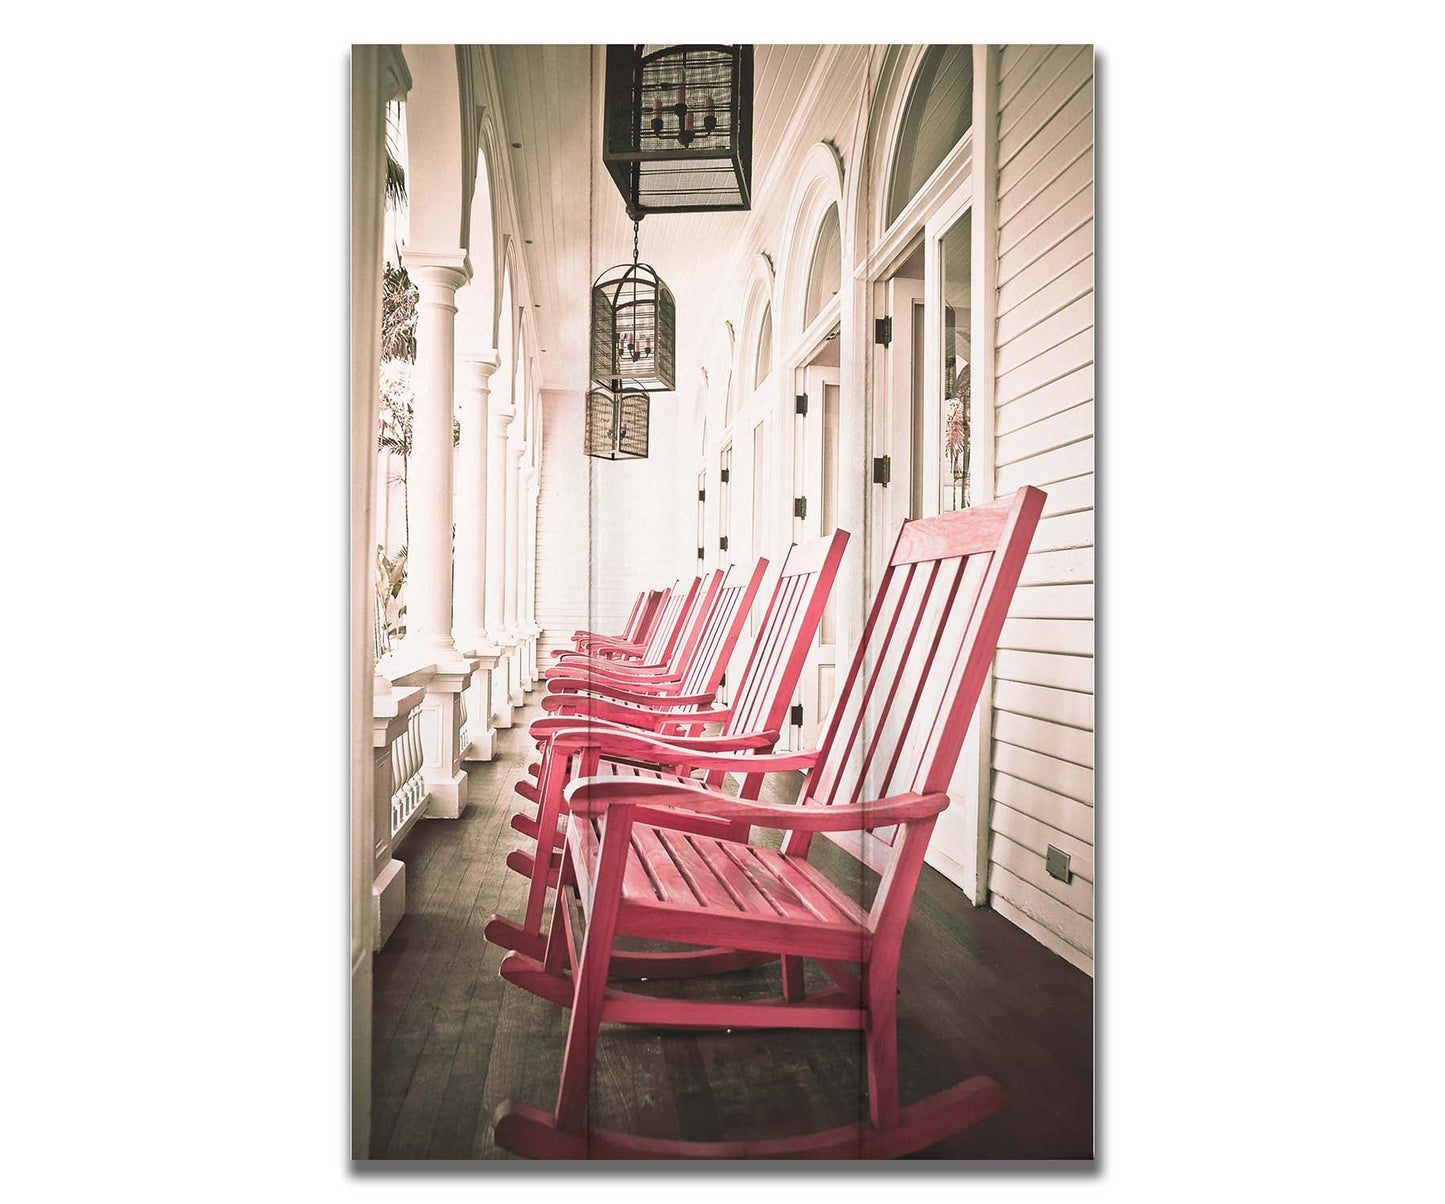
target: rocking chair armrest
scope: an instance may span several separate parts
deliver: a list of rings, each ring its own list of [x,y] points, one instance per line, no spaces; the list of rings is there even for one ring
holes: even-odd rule
[[[574,721],[572,726],[578,726],[592,720],[608,720],[627,726],[653,730],[667,724],[680,723],[691,725],[725,722],[732,713],[727,708],[681,712],[670,709],[676,703],[668,696],[648,697],[645,703],[619,701],[589,692],[545,694],[541,703],[549,714],[571,716]]]
[[[773,756],[764,752],[777,742],[777,731],[766,731],[735,735],[690,736],[684,735],[655,736],[647,732],[612,723],[582,726],[587,722],[566,716],[534,720],[530,732],[550,741],[553,749],[563,755],[570,755],[582,749],[593,749],[604,755],[702,768],[715,760],[720,768],[740,768],[745,771],[758,772],[768,769],[804,768],[816,757],[813,753]]]
[[[670,720],[669,712],[655,705],[640,705],[586,692],[548,694],[542,698],[543,709],[551,716],[570,718],[572,727],[594,721],[604,721],[632,728],[653,730]]]
[[[630,673],[666,673],[668,668],[666,662],[627,662],[620,664],[615,660],[573,651],[565,651],[560,658],[561,664],[552,668],[575,672],[584,672],[589,668],[616,672],[623,671]]]
[[[619,684],[634,683],[652,685],[671,685],[683,681],[683,674],[669,671],[666,665],[646,665],[577,656],[573,656],[548,667],[543,674],[547,677],[595,676],[612,678]]]
[[[648,707],[693,705],[704,706],[713,700],[713,694],[683,695],[651,692],[631,689],[602,679],[572,678],[554,678],[549,683],[549,694],[574,697],[581,694],[604,699],[635,704]]]
[[[769,731],[742,735],[706,736],[655,736],[639,731],[569,726],[562,720],[550,732],[553,750],[565,754],[585,749],[597,749],[601,754],[685,767],[689,769],[726,770],[749,774],[809,769],[817,762],[817,750],[786,754],[772,754],[765,751],[776,743],[778,733]]]
[[[602,814],[612,807],[629,806],[640,809],[635,819],[667,828],[669,811],[683,811],[775,829],[818,832],[867,830],[935,817],[950,804],[945,792],[929,794],[906,793],[873,802],[825,805],[778,805],[740,799],[691,783],[632,777],[601,776],[576,779],[565,788],[564,796],[571,814],[590,817]]]
[[[645,652],[646,645],[635,641],[626,640],[616,637],[598,636],[582,641],[583,648],[590,651],[608,654],[623,654],[639,656]]]

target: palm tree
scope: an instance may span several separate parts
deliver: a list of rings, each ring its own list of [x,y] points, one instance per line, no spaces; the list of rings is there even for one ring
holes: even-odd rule
[[[955,509],[969,505],[970,421],[971,366],[965,365],[959,370],[951,391],[954,395],[946,399],[944,446],[953,483]]]

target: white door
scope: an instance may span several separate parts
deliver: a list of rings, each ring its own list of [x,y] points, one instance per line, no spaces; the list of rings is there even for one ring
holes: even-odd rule
[[[921,451],[923,515],[933,515],[991,498],[991,483],[986,481],[980,497],[979,482],[965,478],[968,446],[964,403],[970,381],[972,292],[971,187],[963,187],[929,219],[925,230],[925,294],[922,419],[924,434]],[[980,743],[981,719],[987,715],[992,693],[991,677],[985,687],[949,789],[950,805],[937,822],[926,860],[958,885],[974,890],[980,840],[987,841],[987,811],[979,812],[983,778]]]
[[[874,463],[870,465],[872,510],[869,597],[875,591],[902,520],[919,516],[912,512],[916,478],[921,460],[918,395],[920,387],[917,333],[922,324],[925,281],[896,276],[875,286],[879,315],[887,320],[889,329],[888,343],[875,345],[876,403],[874,410]],[[887,476],[886,484],[879,481],[880,470]]]
[[[792,515],[792,539],[799,544],[832,534],[837,526],[839,497],[838,471],[839,371],[837,367],[810,365],[801,373],[805,411],[794,416],[794,457]],[[796,701],[802,706],[801,748],[815,747],[835,694],[837,682],[837,586],[835,582],[805,662]]]

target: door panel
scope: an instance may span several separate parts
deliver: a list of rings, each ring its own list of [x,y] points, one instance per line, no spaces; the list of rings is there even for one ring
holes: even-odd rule
[[[835,367],[810,366],[802,371],[802,391],[808,398],[806,414],[794,414],[793,539],[798,542],[816,540],[836,530],[839,500],[839,461],[838,428],[840,400],[839,370]],[[814,747],[820,735],[820,724],[832,702],[837,660],[837,590],[830,594],[804,667],[797,699],[804,708],[800,747]],[[798,515],[797,499],[803,499],[803,515]]]

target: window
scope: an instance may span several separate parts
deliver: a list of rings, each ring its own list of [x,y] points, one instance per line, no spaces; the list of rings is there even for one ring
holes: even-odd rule
[[[805,299],[803,324],[806,329],[832,297],[836,295],[841,282],[841,246],[838,209],[834,203],[825,215],[816,240],[809,269]]]
[[[946,512],[970,506],[970,415],[971,211],[965,211],[939,239],[943,297],[942,374],[944,393],[942,421],[941,510]]]
[[[769,375],[772,365],[772,328],[770,304],[764,310],[759,332],[754,380],[754,389],[758,388]]]
[[[896,149],[888,189],[887,226],[894,221],[970,127],[972,115],[973,53],[971,45],[931,46],[924,54],[904,115],[901,135]]]

